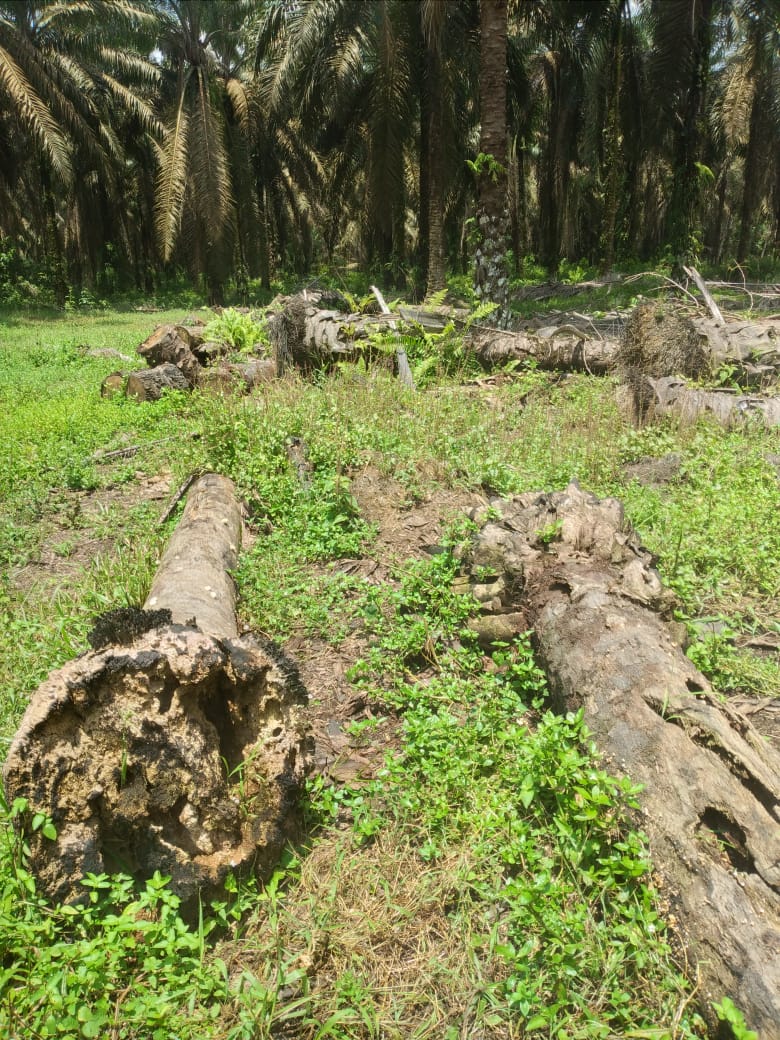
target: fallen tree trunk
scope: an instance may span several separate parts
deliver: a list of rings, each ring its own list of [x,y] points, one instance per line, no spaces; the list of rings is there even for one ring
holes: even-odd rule
[[[731,393],[727,391],[711,391],[688,387],[684,380],[674,377],[658,378],[637,377],[629,384],[632,392],[635,418],[641,422],[653,414],[675,415],[683,421],[692,423],[702,416],[710,415],[726,427],[742,422],[756,421],[767,426],[780,426],[780,397],[772,397]]]
[[[143,611],[124,609],[103,616],[90,637],[94,650],[53,673],[35,693],[10,748],[3,775],[7,798],[27,800],[22,826],[37,812],[52,819],[58,835],[52,842],[39,831],[25,834],[40,889],[54,901],[82,899],[84,874],[122,871],[142,880],[157,871],[172,877],[172,887],[190,911],[196,909],[200,893],[217,893],[231,872],[251,869],[263,877],[272,871],[285,844],[294,837],[299,827],[298,792],[313,752],[305,715],[306,693],[290,661],[250,636],[238,638],[234,611],[235,591],[230,571],[236,564],[241,525],[239,508],[231,482],[209,473],[193,486],[181,521],[162,560]]]
[[[154,401],[159,400],[165,390],[190,390],[192,385],[177,365],[170,363],[165,363],[152,368],[131,373],[127,378],[125,385],[125,392],[127,396],[140,401]]]
[[[214,472],[201,477],[190,490],[182,517],[162,557],[143,608],[148,611],[168,610],[175,624],[189,625],[217,638],[236,638],[238,634],[235,612],[236,592],[232,573],[237,565],[242,529],[241,509],[230,480]]]
[[[731,321],[721,324],[714,319],[697,314],[684,305],[670,301],[641,303],[634,310],[626,325],[624,336],[615,360],[616,369],[623,374],[636,371],[651,377],[680,376],[695,379],[706,379],[725,366],[729,368],[731,377],[744,386],[762,386],[774,382],[780,372],[780,320],[768,320],[762,323]]]
[[[780,1039],[780,753],[764,741],[745,717],[722,702],[682,651],[663,615],[671,604],[647,553],[627,526],[620,503],[612,499],[599,501],[572,484],[564,493],[519,495],[474,513],[481,525],[468,560],[486,610],[515,618],[510,627],[532,626],[537,651],[559,710],[583,710],[586,723],[611,768],[644,786],[639,797],[654,866],[662,874],[684,941],[700,972],[704,1014],[712,1014],[710,1004],[728,994],[763,1040]],[[489,629],[493,617],[475,624]]]
[[[241,364],[235,363],[222,363],[201,370],[198,381],[198,388],[203,391],[212,391],[229,394],[239,394],[248,393],[256,387],[274,380],[277,374],[276,363],[271,360],[259,360]]]
[[[605,375],[613,369],[619,348],[618,339],[589,335],[582,329],[569,324],[558,327],[551,326],[534,332],[510,332],[475,327],[469,331],[467,342],[481,363],[487,368],[506,365],[510,361],[534,362],[543,369],[557,369],[586,372],[596,375]]]
[[[284,307],[268,321],[268,334],[274,349],[279,376],[293,366],[307,375],[318,369],[331,367],[338,361],[352,361],[364,356],[371,360],[380,352],[369,343],[370,334],[378,332],[394,333],[394,322],[386,318],[319,309],[318,302],[320,298],[317,293],[311,298],[301,293],[287,300]]]

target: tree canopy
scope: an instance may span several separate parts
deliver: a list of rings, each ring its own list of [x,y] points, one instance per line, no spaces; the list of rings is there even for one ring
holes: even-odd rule
[[[267,288],[275,271],[309,272],[335,261],[359,264],[389,283],[420,292],[442,288],[446,269],[470,272],[488,210],[505,218],[510,273],[521,272],[526,257],[535,257],[553,274],[564,260],[585,260],[606,270],[626,259],[740,263],[780,253],[780,0],[595,0],[588,2],[477,0],[230,0],[0,0],[0,285],[34,268],[52,296],[129,289],[152,292],[162,279],[183,274],[200,281],[216,303],[229,283],[240,289],[256,278]]]

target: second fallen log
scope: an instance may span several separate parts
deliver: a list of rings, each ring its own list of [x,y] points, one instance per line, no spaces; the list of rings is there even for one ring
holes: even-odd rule
[[[662,878],[690,956],[698,968],[705,1015],[724,995],[731,998],[763,1040],[780,1039],[780,753],[760,737],[747,718],[722,701],[683,653],[663,615],[670,610],[674,596],[663,588],[650,556],[626,522],[621,504],[615,499],[598,500],[573,484],[563,492],[522,494],[476,512],[474,519],[481,525],[468,560],[473,583],[495,579],[496,601],[490,608],[516,618],[515,631],[533,628],[535,646],[559,711],[583,711],[584,721],[611,768],[643,786],[639,799],[654,866]]]
[[[131,373],[127,378],[125,386],[125,392],[127,396],[139,401],[158,401],[165,390],[177,390],[186,391],[190,389],[191,385],[180,369],[175,364],[165,363],[156,367]]]

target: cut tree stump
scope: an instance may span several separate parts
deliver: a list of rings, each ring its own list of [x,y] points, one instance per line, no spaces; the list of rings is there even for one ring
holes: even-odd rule
[[[171,363],[165,363],[152,368],[131,373],[127,378],[125,386],[126,395],[139,401],[154,401],[159,400],[164,390],[190,390],[192,385],[177,366]]]
[[[125,372],[121,371],[115,371],[106,376],[103,380],[100,387],[100,395],[104,398],[110,398],[116,396],[123,396],[125,393],[125,388],[127,376]]]
[[[711,1002],[730,996],[763,1040],[780,1040],[780,753],[760,736],[748,719],[719,698],[676,643],[674,627],[665,621],[674,598],[662,585],[649,555],[627,525],[620,502],[611,498],[600,501],[573,486],[554,494],[533,493],[496,501],[473,515],[481,525],[466,561],[480,590],[492,578],[496,596],[482,607],[504,617],[522,611],[509,627],[533,627],[535,646],[559,710],[583,710],[586,723],[610,768],[644,786],[639,797],[653,864],[663,877],[684,940],[701,976],[702,1011],[712,1017]]]
[[[235,591],[230,571],[235,566],[241,530],[240,510],[230,480],[208,473],[193,486],[180,523],[164,555],[143,611],[124,608],[103,616],[90,637],[94,650],[53,673],[34,694],[9,751],[3,774],[7,798],[28,800],[23,825],[37,812],[52,818],[58,834],[54,842],[37,833],[26,835],[40,889],[54,901],[76,901],[86,896],[81,880],[86,873],[124,872],[141,881],[159,870],[182,899],[185,911],[197,911],[199,896],[219,893],[229,873],[252,870],[263,878],[273,870],[284,847],[299,831],[298,795],[314,750],[306,718],[307,695],[290,660],[249,635],[238,638],[234,611]]]
[[[362,357],[373,358],[368,337],[374,332],[394,333],[395,321],[383,317],[321,309],[319,305],[321,297],[319,293],[305,293],[286,299],[283,308],[268,321],[268,334],[274,349],[279,376],[293,366],[306,374],[322,368],[330,368],[338,361],[351,361]]]
[[[184,326],[161,325],[138,347],[138,354],[152,367],[168,364],[175,365],[185,377],[190,387],[196,385],[201,363],[192,351],[193,342],[202,343],[202,336],[197,332]]]

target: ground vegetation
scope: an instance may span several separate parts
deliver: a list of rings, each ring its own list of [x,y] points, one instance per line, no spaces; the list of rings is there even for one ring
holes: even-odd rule
[[[486,377],[451,333],[406,335],[410,359],[427,377],[417,393],[400,385],[387,370],[349,362],[304,380],[293,372],[246,397],[173,392],[152,403],[100,397],[96,388],[117,361],[100,350],[131,355],[160,319],[176,325],[189,316],[174,310],[152,315],[139,311],[3,318],[2,509],[2,728],[8,743],[31,693],[51,670],[84,651],[94,615],[143,603],[163,546],[179,514],[159,523],[187,475],[210,468],[233,478],[241,494],[250,534],[236,569],[240,625],[274,642],[295,660],[311,697],[317,751],[305,803],[307,840],[287,850],[270,882],[260,889],[244,877],[229,881],[224,899],[186,917],[163,875],[135,881],[123,875],[88,875],[81,906],[57,907],[42,896],[29,863],[31,845],[56,837],[56,822],[17,803],[6,806],[2,833],[0,1018],[8,1036],[192,1038],[429,1036],[678,1037],[706,1036],[705,1017],[721,1017],[735,1036],[750,1037],[749,1025],[727,997],[702,1007],[686,963],[668,894],[653,873],[634,808],[637,791],[605,770],[579,715],[554,715],[527,635],[481,643],[468,623],[479,609],[458,585],[460,551],[470,537],[469,509],[489,505],[491,495],[564,488],[572,479],[599,495],[618,495],[675,596],[677,622],[694,664],[776,740],[778,587],[777,432],[749,423],[732,428],[665,420],[636,429],[619,409],[610,378],[544,372],[528,363]],[[306,447],[304,470],[289,449],[295,438]]]

